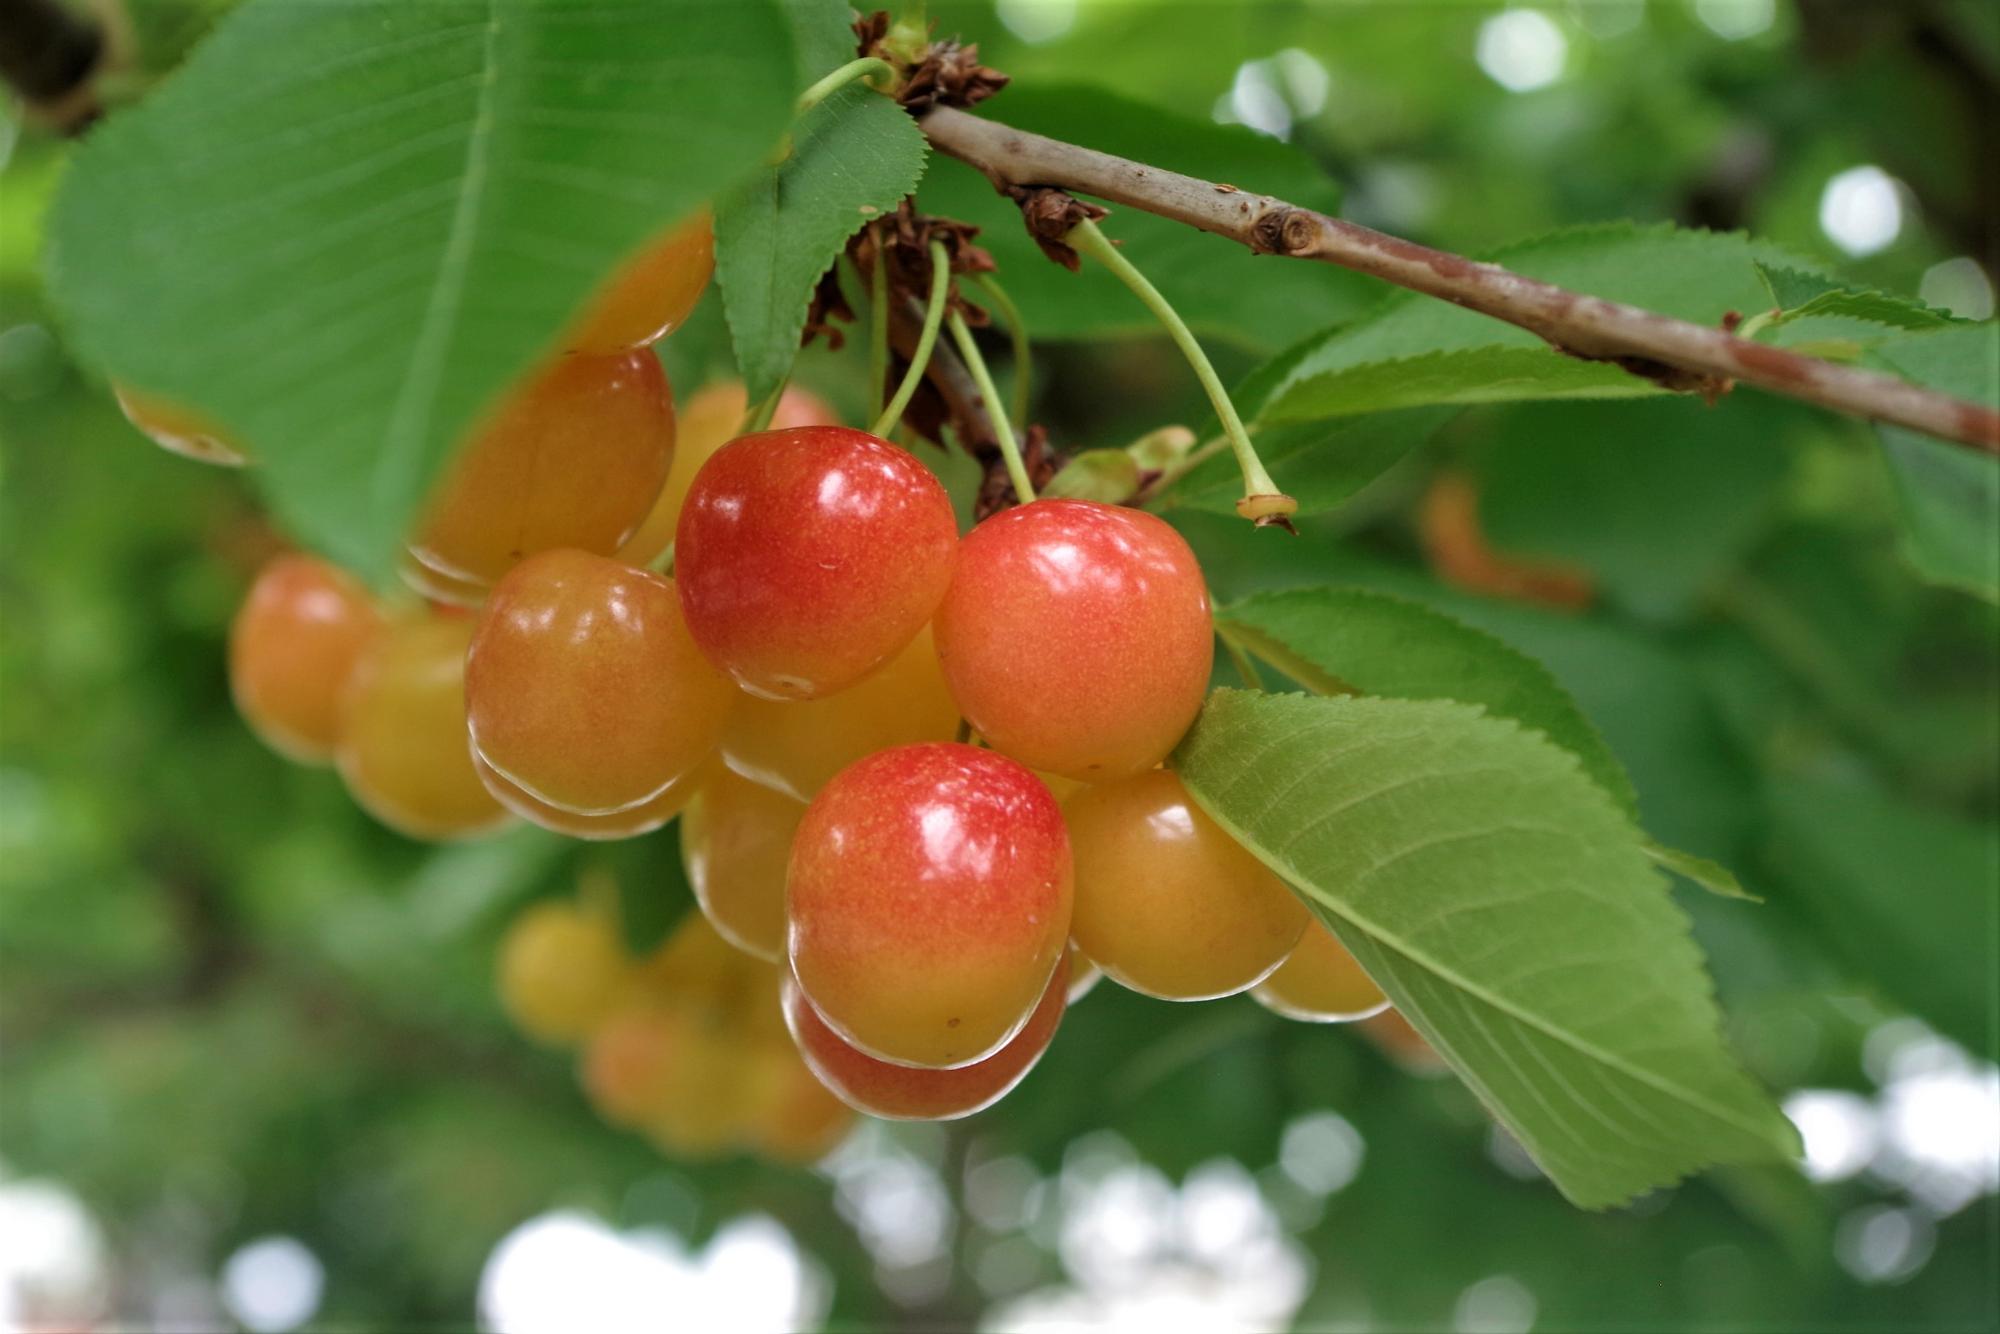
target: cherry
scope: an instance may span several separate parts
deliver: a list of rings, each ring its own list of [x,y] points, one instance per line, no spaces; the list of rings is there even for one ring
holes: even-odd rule
[[[1388,1009],[1388,999],[1330,929],[1314,918],[1290,957],[1251,990],[1252,997],[1274,1012],[1291,1019],[1312,1022],[1342,1022],[1366,1019]]]
[[[706,211],[671,228],[647,244],[616,271],[591,298],[564,341],[569,350],[599,355],[646,347],[677,328],[693,310],[713,271],[713,237],[711,219]]]
[[[587,552],[560,549],[537,554],[518,565],[496,586],[477,622],[466,665],[467,722],[480,755],[496,772],[539,802],[587,814],[612,814],[645,804],[698,767],[713,750],[737,693],[703,658],[687,631],[672,581]]]
[[[640,528],[621,546],[617,557],[631,565],[648,566],[673,543],[679,518],[694,477],[713,454],[734,438],[749,409],[742,381],[723,381],[704,387],[678,406],[676,451],[666,483]],[[787,387],[782,394],[771,424],[771,429],[838,424],[838,415],[818,397],[801,388]]]
[[[1408,1073],[1426,1076],[1441,1075],[1449,1070],[1448,1063],[1398,1009],[1389,1008],[1356,1023],[1355,1027],[1392,1061]]]
[[[486,584],[453,576],[430,568],[405,549],[398,561],[398,574],[405,585],[436,607],[476,608],[483,604],[490,589]]]
[[[1299,943],[1310,914],[1288,887],[1190,800],[1178,775],[1160,770],[1081,791],[1063,808],[1074,848],[1076,881],[1072,934],[1078,948],[1111,978],[1134,990],[1168,1000],[1209,999],[1245,990],[1274,970]]]
[[[945,1069],[921,1068],[876,1059],[847,1042],[827,1024],[795,983],[786,985],[784,1001],[786,1019],[807,1066],[834,1094],[859,1111],[890,1119],[947,1120],[964,1117],[992,1105],[1019,1083],[1046,1050],[1063,1015],[1070,986],[1067,958],[1060,958],[1029,1018],[1013,1037],[994,1053],[972,1064]]]
[[[498,988],[503,1007],[524,1032],[547,1043],[572,1043],[585,1037],[609,1016],[628,992],[631,969],[625,950],[610,925],[569,903],[543,903],[526,910],[510,927],[499,949]]]
[[[1091,992],[1103,978],[1102,969],[1078,952],[1072,943],[1066,955],[1069,961],[1071,981],[1067,1002],[1072,1005]]]
[[[560,356],[514,391],[463,444],[432,497],[410,549],[424,565],[464,583],[491,584],[526,555],[571,546],[602,555],[613,553],[636,530],[657,497],[670,468],[674,442],[673,400],[660,363],[649,349],[608,356]]]
[[[718,766],[684,811],[681,829],[681,852],[687,877],[703,913],[724,938],[741,950],[773,962],[784,957],[786,931],[785,900],[786,870],[795,831],[806,809],[804,804]]]
[[[695,1156],[714,1154],[733,1141],[743,1114],[743,1089],[737,1044],[724,1027],[709,1022],[696,1011],[647,998],[618,1009],[592,1033],[583,1053],[581,1076],[589,1099],[606,1121],[647,1133],[665,1152]]]
[[[933,624],[947,682],[970,724],[995,748],[1035,768],[1094,783],[1142,772],[1162,761],[1200,710],[1212,663],[1212,627],[1207,592],[1195,557],[1183,539],[1161,520],[1137,510],[1059,498],[1003,511],[984,520],[963,540],[957,572]]]
[[[247,451],[219,427],[199,413],[161,397],[123,385],[113,383],[113,394],[127,420],[156,443],[170,451],[201,462],[233,467],[247,463]]]
[[[474,769],[491,795],[512,813],[550,831],[587,841],[610,841],[636,837],[661,828],[683,812],[707,776],[706,766],[672,783],[655,796],[639,805],[607,814],[585,814],[544,803],[497,772],[474,749],[472,756]]]
[[[811,798],[843,767],[877,750],[925,741],[951,741],[961,721],[937,662],[930,630],[926,625],[912,642],[871,675],[839,692],[809,701],[773,701],[746,696],[732,715],[719,746],[725,762],[738,773],[805,802]]]
[[[1059,806],[1030,771],[1003,756],[962,744],[900,746],[863,759],[838,774],[809,805],[794,840],[787,883],[788,947],[793,972],[815,1008],[844,1039],[880,1060],[935,1067],[965,1066],[995,1053],[1028,1021],[1067,942],[1072,896],[1070,849]]]
[[[264,564],[231,625],[228,652],[230,686],[238,709],[257,735],[275,750],[303,763],[324,763],[331,759],[339,735],[341,696],[360,656],[381,632],[383,620],[367,590],[358,581],[327,562],[303,555],[281,555]]]
[[[815,698],[849,686],[886,662],[913,639],[932,614],[949,581],[958,543],[950,500],[938,479],[904,450],[864,432],[843,427],[809,427],[761,433],[733,440],[708,460],[693,481],[676,533],[676,571],[690,629],[708,656],[752,693],[775,699]]]
[[[845,1138],[855,1122],[854,1110],[828,1089],[808,1068],[790,1039],[781,1035],[777,1042],[759,1045],[747,1055],[750,1101],[746,1138],[761,1155],[778,1162],[803,1166],[819,1161]]]
[[[391,623],[358,660],[342,701],[343,724],[335,756],[340,775],[359,804],[383,823],[411,837],[439,839],[480,834],[508,823],[508,813],[485,789],[473,768],[465,721],[464,661],[474,622],[464,616],[424,616]]]

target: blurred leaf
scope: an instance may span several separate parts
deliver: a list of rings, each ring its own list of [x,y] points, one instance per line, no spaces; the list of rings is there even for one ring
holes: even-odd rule
[[[639,5],[601,0],[442,0],[416,5],[374,0],[302,5],[255,0],[233,13],[156,94],[95,130],[79,153],[55,210],[49,276],[78,347],[115,377],[204,410],[250,443],[260,480],[282,518],[309,543],[381,577],[436,473],[475,416],[530,362],[617,261],[762,161],[787,118],[793,64],[785,25],[770,0]]]
[[[1643,846],[1643,852],[1658,866],[1681,877],[1698,886],[1722,897],[1761,903],[1761,898],[1745,890],[1735,873],[1722,864],[1648,840]]]
[[[1973,592],[1989,601],[2000,602],[2000,459],[1897,427],[1879,426],[1879,432],[1902,506],[1909,560],[1927,579]],[[2000,406],[2000,326],[1991,322],[1914,335],[1878,347],[1873,354],[1891,370],[1917,382],[1987,406]]]
[[[1281,487],[1299,501],[1301,515],[1311,515],[1335,509],[1433,435],[1453,414],[1448,408],[1421,408],[1370,415],[1342,421],[1281,425],[1260,430],[1255,439],[1259,455]],[[1198,464],[1161,496],[1161,505],[1191,507],[1232,515],[1243,492],[1242,477],[1232,453],[1224,450]]]

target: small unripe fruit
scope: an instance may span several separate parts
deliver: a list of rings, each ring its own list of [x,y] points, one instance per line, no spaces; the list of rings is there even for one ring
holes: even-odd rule
[[[1251,995],[1267,1008],[1287,1018],[1310,1022],[1344,1022],[1365,1019],[1388,1009],[1388,999],[1330,929],[1317,920],[1311,920],[1297,947],[1283,964],[1252,989]]]
[[[592,297],[564,342],[571,351],[606,354],[647,347],[683,323],[696,304],[713,272],[713,236],[710,216],[706,210],[650,241],[615,272]]]
[[[113,384],[114,397],[129,422],[163,448],[191,459],[221,466],[237,467],[247,462],[247,454],[241,445],[198,412],[129,386]]]
[[[1273,971],[1299,943],[1310,913],[1285,884],[1191,801],[1177,774],[1162,770],[1083,790],[1064,807],[1075,855],[1076,889],[1071,934],[1078,948],[1111,978],[1134,990],[1168,1000],[1210,999],[1247,989]]]
[[[498,966],[498,986],[502,1004],[516,1024],[530,1036],[549,1043],[573,1043],[585,1037],[611,1014],[626,994],[630,981],[630,964],[624,948],[608,924],[568,903],[543,903],[530,908],[511,925],[501,945]]]
[[[381,632],[384,622],[366,588],[343,571],[324,561],[301,555],[282,555],[264,565],[232,623],[229,641],[229,679],[238,710],[263,741],[288,757],[306,763],[327,763],[339,736],[342,695],[361,655]]]
[[[785,883],[793,836],[806,810],[805,804],[718,766],[687,807],[681,825],[681,849],[685,872],[703,913],[723,937],[739,949],[773,962],[784,957],[786,928]]]

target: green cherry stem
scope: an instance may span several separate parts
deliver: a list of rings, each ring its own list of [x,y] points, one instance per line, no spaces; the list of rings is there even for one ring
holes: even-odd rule
[[[1090,218],[1075,225],[1066,238],[1076,249],[1109,269],[1152,311],[1187,360],[1210,399],[1245,480],[1245,496],[1236,504],[1239,514],[1260,524],[1282,523],[1299,508],[1295,500],[1281,492],[1264,467],[1224,386],[1193,334],[1165,297],[1116,249]]]
[[[1216,631],[1217,637],[1243,685],[1262,692],[1265,688],[1260,675],[1246,650],[1225,630],[1218,624]]]
[[[669,542],[663,551],[650,562],[646,567],[649,571],[666,576],[671,576],[675,567],[675,543]]]
[[[889,318],[886,256],[880,243],[880,230],[875,230],[875,259],[870,277],[871,318],[869,356],[871,414],[878,417],[882,414],[888,389],[886,382],[889,366]]]
[[[1008,473],[1019,503],[1025,505],[1035,501],[1035,493],[1011,425],[1004,413],[991,411],[1000,400],[989,370],[962,316],[955,311],[949,315],[949,323],[955,343],[986,404]]]
[[[930,247],[932,282],[920,336],[906,373],[888,405],[870,427],[870,434],[883,438],[901,417],[925,373],[943,321],[950,276],[948,258],[942,243],[934,241]]]
[[[789,374],[782,377],[766,397],[758,402],[746,415],[739,427],[738,435],[754,434],[768,429],[788,385],[789,378]]]
[[[839,89],[856,80],[871,76],[896,77],[896,70],[885,60],[875,57],[860,57],[835,69],[817,81],[800,94],[795,106],[795,113],[802,116]]]
[[[1028,419],[1031,385],[1031,346],[1026,326],[1017,308],[997,281],[989,274],[972,275],[970,281],[997,309],[1010,334],[1014,364],[1014,375],[1009,415],[1014,424],[1025,431]]]

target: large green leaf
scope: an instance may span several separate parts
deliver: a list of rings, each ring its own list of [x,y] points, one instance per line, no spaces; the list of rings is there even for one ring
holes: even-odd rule
[[[1795,1150],[1792,1128],[1727,1052],[1702,959],[1630,821],[1566,751],[1515,724],[1453,702],[1215,693],[1175,759],[1189,790],[1206,811],[1304,895],[1390,997],[1576,1204],[1608,1207],[1712,1163],[1769,1161]]]
[[[1991,601],[2000,601],[2000,459],[1899,428],[1879,427],[1903,512],[1908,556],[1918,571],[1931,580],[1971,591]],[[2000,407],[2000,326],[1990,322],[1916,334],[1878,346],[1873,355],[1887,368],[1925,385],[1992,407]]]
[[[1357,313],[1379,297],[1380,285],[1332,266],[1302,264],[1253,255],[1243,247],[1142,212],[1119,208],[1102,225],[1196,331],[1258,349],[1274,349]],[[1282,197],[1302,206],[1333,211],[1339,204],[1339,189],[1303,152],[1246,129],[1183,116],[1166,107],[1136,102],[1094,87],[1018,84],[978,110],[995,120],[1194,176]],[[980,241],[998,260],[1001,278],[1036,338],[1071,339],[1159,333],[1157,322],[1115,278],[1089,262],[1074,276],[1048,260],[1026,234],[1017,207],[975,170],[953,161],[938,163],[919,192],[925,210],[981,225]]]
[[[255,0],[233,13],[156,94],[95,130],[79,154],[54,214],[50,279],[77,346],[114,376],[205,410],[247,441],[277,512],[308,542],[380,575],[435,476],[474,417],[547,345],[585,296],[633,249],[743,176],[767,156],[788,118],[793,66],[789,34],[772,0],[567,0],[348,0],[334,5]]]

